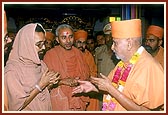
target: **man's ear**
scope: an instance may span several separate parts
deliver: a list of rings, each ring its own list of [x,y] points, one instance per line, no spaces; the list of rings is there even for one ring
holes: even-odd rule
[[[56,40],[59,44],[59,40],[58,37],[56,37]]]
[[[128,45],[128,50],[130,51],[132,47],[133,42],[132,44],[133,40],[130,38],[127,39]]]
[[[160,38],[158,46],[161,46],[163,42],[162,38],[161,40]]]

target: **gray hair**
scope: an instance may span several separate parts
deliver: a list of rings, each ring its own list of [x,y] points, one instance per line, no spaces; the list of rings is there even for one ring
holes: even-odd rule
[[[67,28],[71,29],[74,34],[74,31],[72,27],[70,25],[66,24],[62,24],[58,26],[55,32],[55,34],[58,38],[60,29]]]

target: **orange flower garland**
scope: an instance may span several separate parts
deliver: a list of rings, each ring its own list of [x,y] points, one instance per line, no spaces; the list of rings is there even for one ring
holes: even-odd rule
[[[129,63],[126,67],[126,69],[124,69],[124,63],[125,62],[121,61],[117,64],[117,70],[116,70],[112,80],[112,85],[115,87],[121,92],[123,91],[127,78],[128,77],[131,70],[133,66],[138,60],[144,48],[141,46],[137,51],[131,58],[129,61]],[[103,106],[102,110],[105,111],[113,111],[115,109],[117,102],[118,104],[117,100],[109,95],[107,95],[107,96],[103,101]],[[121,75],[122,70],[123,72]]]

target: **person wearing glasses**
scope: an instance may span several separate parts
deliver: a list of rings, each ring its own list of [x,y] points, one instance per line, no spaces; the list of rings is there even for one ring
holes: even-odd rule
[[[50,86],[58,83],[59,76],[59,72],[49,71],[48,69],[44,62],[39,58],[39,54],[41,54],[43,48],[44,50],[45,48],[44,44],[45,42],[45,31],[40,23],[32,23],[26,25],[19,30],[14,41],[13,46],[4,70],[4,84],[6,89],[6,93],[8,98],[8,110],[11,111],[50,111],[51,109],[51,103],[50,96],[48,88]]]
[[[162,27],[154,25],[150,25],[147,30],[146,34],[145,45],[146,46],[150,47],[150,52],[151,54],[155,59],[159,61],[159,62],[162,66],[164,69],[164,48],[162,47],[163,39],[164,29]]]

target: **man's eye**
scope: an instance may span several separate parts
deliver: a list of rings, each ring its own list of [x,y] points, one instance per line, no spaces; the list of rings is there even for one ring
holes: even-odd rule
[[[40,46],[41,43],[39,42],[35,44],[37,45],[35,46]]]
[[[71,36],[70,34],[69,38],[73,38],[72,34]]]
[[[83,42],[79,41],[77,43],[81,44]]]
[[[62,36],[61,39],[63,39],[63,40],[67,38],[64,36]]]
[[[156,40],[152,39],[146,39],[146,42],[150,41],[148,42],[154,42]]]

